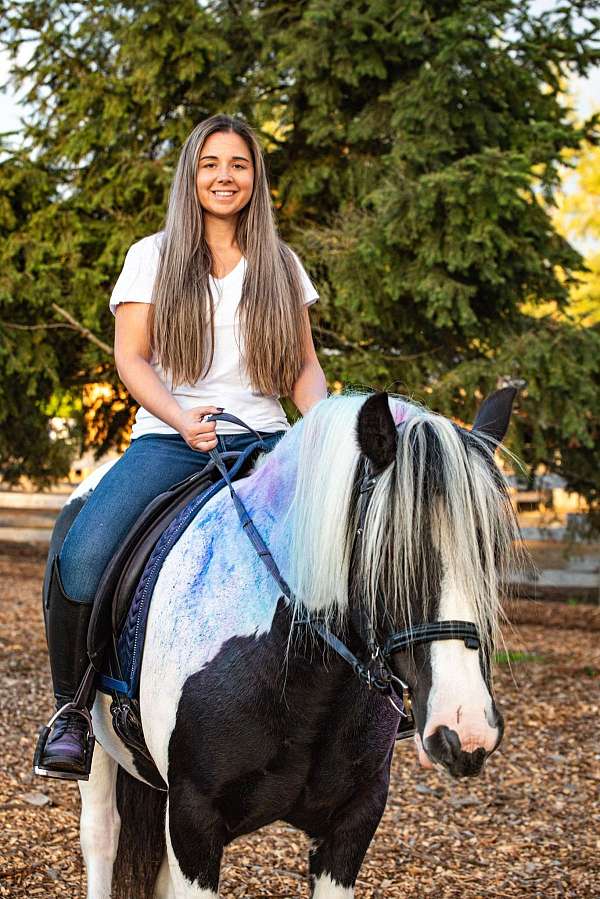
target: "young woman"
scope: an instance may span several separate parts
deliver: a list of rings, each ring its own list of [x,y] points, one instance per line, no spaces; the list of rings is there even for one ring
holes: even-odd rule
[[[262,152],[253,131],[242,120],[218,114],[198,124],[184,143],[172,185],[164,231],[144,238],[130,247],[109,304],[116,318],[115,359],[120,377],[139,404],[129,448],[98,484],[71,527],[53,566],[47,602],[47,632],[54,689],[58,709],[72,700],[87,666],[86,636],[95,593],[105,567],[136,518],[155,496],[207,464],[210,449],[241,450],[254,438],[232,424],[205,421],[206,415],[225,409],[255,428],[271,448],[289,426],[278,397],[289,395],[302,414],[326,395],[326,381],[314,351],[307,307],[319,297],[296,255],[278,238]],[[73,779],[86,776],[87,725],[80,713],[66,713],[57,718],[36,771],[45,775]]]

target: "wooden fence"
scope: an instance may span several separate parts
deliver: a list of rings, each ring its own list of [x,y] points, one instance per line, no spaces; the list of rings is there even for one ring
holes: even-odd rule
[[[53,525],[58,513],[68,498],[72,488],[68,487],[63,491],[44,493],[33,493],[18,491],[0,490],[0,542],[19,543],[36,543],[45,544],[49,543]]]
[[[520,516],[523,533],[536,567],[514,575],[513,581],[520,595],[541,598],[557,597],[600,601],[600,543],[570,546],[566,543],[564,526],[548,528],[533,526],[528,514]],[[37,544],[41,551],[49,542],[54,521],[73,488],[70,484],[61,489],[47,493],[32,493],[10,490],[0,490],[0,543],[25,544]],[[519,494],[515,498],[515,507],[519,510]],[[528,494],[522,505],[532,502]]]

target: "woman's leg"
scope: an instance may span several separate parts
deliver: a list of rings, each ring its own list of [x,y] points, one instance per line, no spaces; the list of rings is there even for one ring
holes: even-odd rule
[[[106,566],[132,525],[149,502],[173,484],[196,472],[206,464],[209,457],[190,448],[182,438],[150,435],[134,440],[125,453],[102,479],[75,519],[65,538],[58,558],[53,559],[47,615],[47,635],[53,683],[58,709],[72,701],[88,666],[87,633],[95,593]],[[88,748],[88,727],[86,719],[78,712],[68,711],[58,718],[41,751],[36,754],[35,772],[46,776],[87,779],[91,758]]]
[[[60,552],[60,572],[65,592],[76,601],[82,603],[93,603],[98,585],[108,563],[141,513],[154,498],[174,484],[195,473],[209,462],[209,454],[193,451],[181,437],[149,435],[134,440],[124,454],[102,479],[71,526]]]

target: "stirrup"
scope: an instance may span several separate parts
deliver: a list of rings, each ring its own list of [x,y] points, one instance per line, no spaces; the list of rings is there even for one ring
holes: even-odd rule
[[[89,780],[95,741],[91,715],[87,708],[78,708],[74,701],[67,703],[55,712],[48,722],[40,731],[34,755],[33,766],[34,774],[41,776],[69,780]],[[75,713],[80,715],[86,720],[88,727],[88,732],[85,749],[85,753],[82,772],[63,771],[59,769],[49,768],[42,765],[41,760],[45,751],[47,741],[55,721],[65,713]]]
[[[60,779],[75,780],[89,780],[95,741],[91,714],[87,707],[90,696],[94,688],[95,670],[90,663],[85,673],[73,700],[66,703],[54,713],[46,725],[41,728],[35,750],[33,762],[33,771],[36,775]],[[57,719],[67,712],[80,714],[86,721],[88,728],[82,772],[63,771],[44,766],[41,762],[52,727]]]

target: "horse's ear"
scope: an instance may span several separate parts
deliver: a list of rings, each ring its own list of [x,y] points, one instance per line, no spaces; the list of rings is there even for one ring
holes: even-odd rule
[[[491,438],[494,444],[502,442],[507,431],[511,415],[513,402],[517,393],[517,389],[513,387],[505,387],[494,392],[487,397],[478,410],[472,430],[484,437]]]
[[[357,427],[358,443],[363,454],[369,458],[375,473],[379,473],[384,469],[396,458],[397,435],[395,423],[389,407],[388,396],[386,392],[380,392],[374,394],[367,399],[361,408],[358,418]]]

